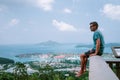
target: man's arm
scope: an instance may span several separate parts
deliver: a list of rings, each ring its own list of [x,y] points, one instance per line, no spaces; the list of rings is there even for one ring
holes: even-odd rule
[[[97,55],[100,49],[100,39],[97,39],[96,42],[96,48],[95,55]]]
[[[94,56],[97,55],[100,49],[100,39],[97,39],[96,42],[96,48],[95,53],[90,55],[90,56]]]

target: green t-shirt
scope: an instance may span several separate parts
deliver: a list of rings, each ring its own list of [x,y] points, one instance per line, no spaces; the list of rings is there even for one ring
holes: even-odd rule
[[[102,34],[99,30],[96,30],[93,35],[94,46],[93,49],[96,50],[96,40],[99,39],[100,39],[100,48],[99,52],[102,53],[103,53],[104,49],[105,41],[104,43],[104,38]]]

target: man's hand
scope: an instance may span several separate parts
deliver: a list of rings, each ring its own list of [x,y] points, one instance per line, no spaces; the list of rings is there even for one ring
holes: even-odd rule
[[[96,56],[96,53],[92,53],[94,54],[90,54],[90,58],[92,56]]]

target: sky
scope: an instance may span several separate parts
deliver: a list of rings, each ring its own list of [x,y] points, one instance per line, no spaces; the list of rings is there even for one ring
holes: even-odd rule
[[[90,31],[89,27],[89,23],[93,21],[97,21],[99,25],[99,30],[103,33],[104,37],[106,43],[110,43],[114,42],[116,43],[120,43],[120,37],[119,33],[120,29],[120,0],[0,0],[0,44],[33,44],[51,40],[56,41],[62,43],[92,43],[92,38],[93,32]]]

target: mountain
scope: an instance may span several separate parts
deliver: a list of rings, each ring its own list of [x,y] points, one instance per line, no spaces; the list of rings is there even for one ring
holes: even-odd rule
[[[92,44],[79,44],[74,47],[78,48],[81,47],[85,47],[89,48],[93,46]]]
[[[60,45],[60,43],[54,41],[48,40],[50,41],[42,42],[36,45],[38,45],[49,46],[53,46]]]
[[[5,64],[14,63],[14,60],[6,58],[0,57],[0,64]]]
[[[83,47],[88,47],[89,48],[94,46],[91,44],[79,44],[75,46],[76,48]],[[109,47],[120,46],[120,43],[107,43],[106,42],[105,47]]]
[[[108,43],[104,46],[107,47],[111,47],[120,46],[120,43]]]

